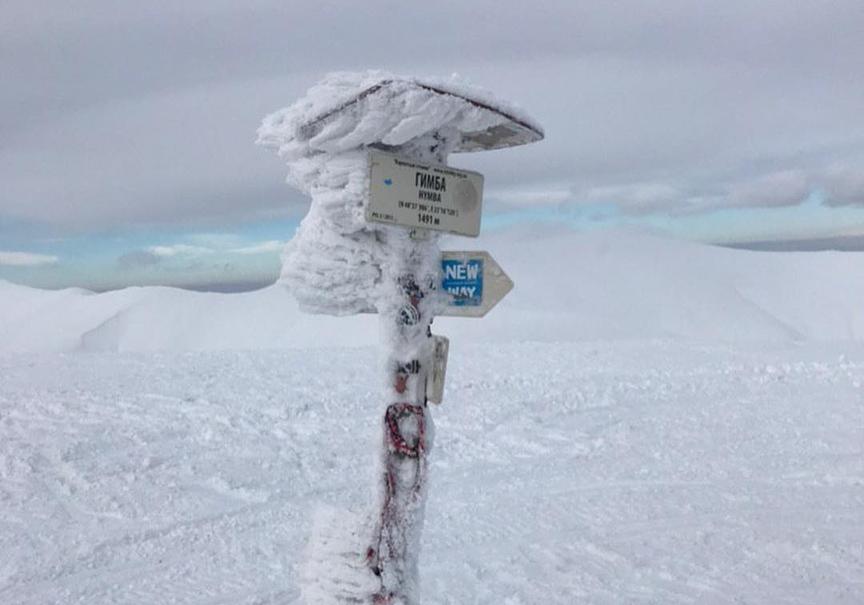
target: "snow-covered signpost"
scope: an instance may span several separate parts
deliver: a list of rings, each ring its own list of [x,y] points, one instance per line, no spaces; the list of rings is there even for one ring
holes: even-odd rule
[[[412,605],[417,602],[417,557],[426,491],[427,456],[433,443],[428,401],[440,401],[447,351],[447,339],[431,335],[430,327],[434,314],[481,316],[512,288],[512,283],[486,252],[443,253],[437,245],[441,231],[474,237],[479,233],[482,204],[483,175],[445,165],[450,153],[503,148],[543,139],[542,129],[526,115],[483,92],[456,82],[397,77],[379,72],[331,74],[293,105],[267,117],[259,130],[259,143],[275,148],[289,165],[288,182],[312,196],[312,208],[283,254],[282,279],[303,307],[310,312],[340,315],[375,311],[381,316],[388,356],[383,431],[380,498],[367,546],[357,555],[372,581],[346,580],[322,600]]]

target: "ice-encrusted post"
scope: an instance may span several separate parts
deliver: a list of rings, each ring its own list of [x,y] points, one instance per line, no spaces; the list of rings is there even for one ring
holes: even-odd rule
[[[377,507],[367,534],[346,546],[335,547],[329,538],[317,555],[343,559],[344,567],[333,560],[313,567],[310,580],[317,586],[303,592],[308,603],[375,603],[393,605],[415,605],[419,599],[417,563],[426,492],[427,461],[433,438],[432,423],[427,405],[426,384],[433,348],[430,327],[439,300],[440,258],[437,232],[399,223],[385,224],[367,222],[365,213],[370,193],[370,150],[384,151],[421,164],[443,165],[450,153],[500,148],[542,139],[540,127],[517,109],[492,98],[489,94],[453,80],[441,81],[399,77],[381,72],[331,74],[293,105],[266,117],[259,131],[259,143],[275,148],[289,165],[288,182],[312,197],[310,210],[283,254],[282,279],[305,311],[338,315],[377,311],[382,324],[387,355],[386,389],[382,414],[383,434]],[[344,514],[321,519],[346,518]]]
[[[387,354],[388,405],[384,415],[384,439],[381,463],[381,483],[379,511],[366,557],[371,569],[381,580],[382,590],[376,597],[379,603],[399,602],[412,603],[417,592],[419,544],[426,498],[428,457],[433,441],[433,427],[426,396],[426,378],[431,366],[431,326],[436,305],[435,291],[440,253],[437,243],[438,235],[429,231],[397,229],[389,231],[389,261],[386,266],[385,282],[390,291],[382,297],[379,308]],[[393,151],[404,158],[424,163],[445,164],[447,155],[446,137],[436,132]]]

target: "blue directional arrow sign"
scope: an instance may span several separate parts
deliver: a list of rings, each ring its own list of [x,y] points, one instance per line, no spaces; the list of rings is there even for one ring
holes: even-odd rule
[[[513,287],[513,282],[495,261],[488,252],[481,251],[442,252],[441,265],[441,291],[446,295],[447,305],[441,314],[451,316],[482,317],[504,297]]]
[[[449,304],[455,306],[481,306],[483,299],[483,277],[484,259],[475,257],[466,259],[450,258],[442,258],[442,290],[450,296]]]

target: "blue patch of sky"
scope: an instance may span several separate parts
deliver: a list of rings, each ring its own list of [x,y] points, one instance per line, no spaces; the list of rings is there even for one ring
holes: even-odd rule
[[[800,240],[864,234],[864,208],[859,206],[829,207],[824,204],[824,195],[817,190],[802,204],[795,206],[732,208],[719,209],[711,213],[687,215],[674,217],[664,216],[647,217],[647,224],[680,237],[700,241],[720,243],[736,243],[752,241],[785,240]]]
[[[39,232],[36,226],[8,221],[0,222],[0,250],[27,252],[59,257],[57,263],[34,266],[0,266],[0,279],[47,288],[78,286],[101,290],[136,284],[161,284],[200,286],[223,283],[263,284],[274,279],[279,270],[279,250],[269,250],[253,254],[238,253],[235,249],[272,241],[286,241],[295,231],[299,220],[291,218],[233,225],[217,230],[196,231],[178,228],[140,228],[64,237]],[[483,232],[492,232],[532,223],[564,225],[580,230],[616,227],[639,227],[687,239],[723,243],[864,234],[864,208],[856,206],[833,208],[824,205],[822,195],[816,192],[802,205],[785,207],[727,208],[709,212],[673,215],[659,213],[639,215],[624,213],[613,203],[566,203],[514,208],[490,204],[483,218]],[[145,254],[153,247],[181,244],[206,246],[208,238],[218,242],[220,238],[231,244],[216,245],[206,255],[179,255],[154,260]]]
[[[864,208],[858,206],[832,207],[825,206],[823,193],[817,191],[810,195],[805,203],[794,206],[770,207],[724,208],[706,212],[682,213],[626,214],[612,203],[569,203],[512,209],[499,209],[483,217],[483,230],[499,230],[526,223],[547,223],[562,224],[581,230],[621,227],[639,227],[681,238],[711,243],[734,243],[765,240],[790,240],[864,234]]]
[[[250,254],[232,252],[235,248],[251,247],[266,241],[285,241],[293,235],[298,223],[297,219],[282,219],[257,223],[239,224],[217,230],[195,231],[178,228],[154,227],[117,230],[63,237],[38,231],[35,226],[6,221],[0,225],[0,251],[23,252],[57,257],[57,262],[30,266],[0,265],[0,278],[22,284],[48,288],[76,286],[101,290],[137,284],[163,284],[205,286],[212,282],[263,283],[276,277],[279,266],[279,251],[271,250]],[[194,257],[181,254],[171,257],[155,258],[147,254],[155,246],[171,246],[179,244],[205,246],[208,238],[218,242],[220,238],[231,244],[213,248],[212,252]]]
[[[548,205],[500,210],[490,212],[482,217],[482,226],[484,230],[499,230],[528,223],[540,223],[563,224],[579,229],[588,229],[620,223],[623,219],[619,208],[612,204],[571,204]]]

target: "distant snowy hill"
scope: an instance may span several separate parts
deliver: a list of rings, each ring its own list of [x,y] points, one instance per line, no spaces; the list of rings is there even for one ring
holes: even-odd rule
[[[667,339],[701,341],[742,341],[864,340],[864,253],[813,252],[775,253],[726,249],[632,233],[579,233],[568,230],[535,227],[512,230],[475,241],[454,238],[448,247],[485,248],[492,252],[516,283],[516,289],[484,320],[437,318],[434,328],[444,334],[456,334],[464,341],[557,341]],[[375,316],[329,317],[302,314],[288,292],[277,286],[242,294],[202,293],[162,287],[131,288],[99,294],[77,289],[43,291],[0,281],[0,351],[122,350],[127,351],[260,349],[366,345],[376,342],[378,326]]]

